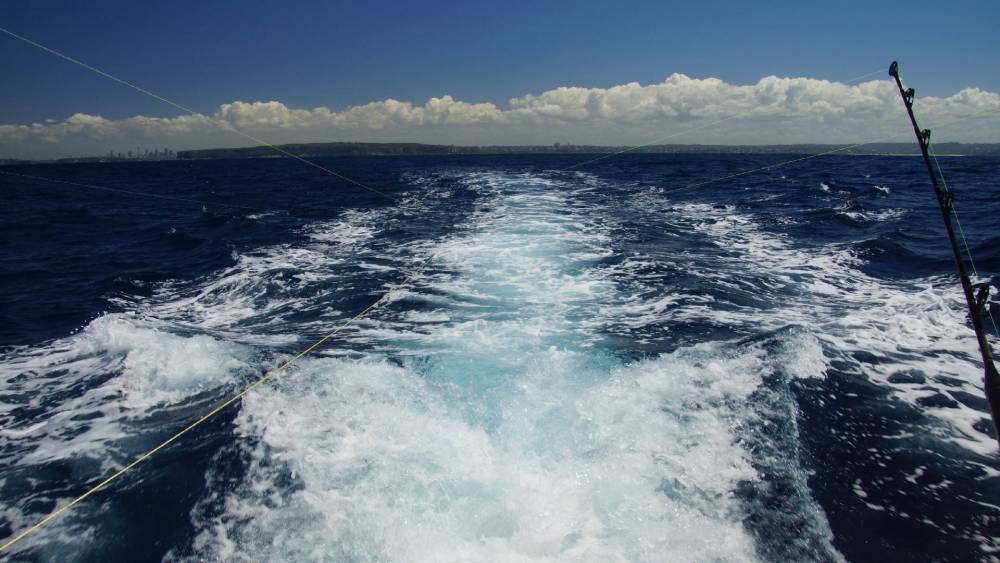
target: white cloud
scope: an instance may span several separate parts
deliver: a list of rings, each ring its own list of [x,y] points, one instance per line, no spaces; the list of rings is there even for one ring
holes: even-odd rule
[[[341,112],[336,112],[324,107],[318,107],[312,110],[296,110],[276,101],[247,103],[239,101],[222,105],[213,118],[241,129],[304,129],[315,128],[382,129],[398,126],[418,126],[501,122],[504,113],[492,103],[471,104],[454,100],[450,95],[441,98],[431,98],[422,106],[390,99],[349,108]]]
[[[886,79],[852,85],[806,78],[766,77],[751,85],[734,85],[715,78],[697,79],[675,73],[660,83],[643,86],[635,82],[608,88],[563,87],[510,99],[505,109],[491,103],[469,103],[446,96],[432,98],[421,105],[389,99],[335,111],[325,107],[293,109],[278,101],[225,103],[212,116],[192,115],[164,118],[137,116],[116,121],[79,112],[63,121],[18,125],[0,125],[0,157],[30,157],[101,153],[139,144],[183,148],[247,145],[248,141],[223,129],[235,127],[275,143],[338,140],[379,141],[416,141],[463,144],[505,144],[566,142],[604,144],[642,144],[666,137],[676,143],[831,143],[865,141],[896,132],[904,142],[909,131],[894,84]],[[918,97],[917,112],[927,126],[944,128],[935,138],[968,141],[1000,141],[1000,119],[969,119],[950,127],[952,121],[974,115],[1000,116],[1000,94],[969,87],[947,97]],[[727,124],[708,127],[684,136],[670,136],[690,128],[698,128],[724,118]]]

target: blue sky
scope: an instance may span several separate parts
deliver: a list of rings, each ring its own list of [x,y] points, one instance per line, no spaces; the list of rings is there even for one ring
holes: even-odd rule
[[[448,95],[468,103],[491,102],[503,107],[511,97],[538,94],[564,85],[603,88],[634,82],[653,85],[678,72],[694,78],[717,78],[731,84],[752,84],[767,75],[844,81],[900,60],[906,77],[925,95],[947,96],[967,87],[1000,92],[1000,2],[684,2],[391,2],[50,2],[8,2],[0,15],[0,25],[92,64],[209,115],[226,102],[278,100],[291,108],[342,108],[389,98],[423,104],[430,97]],[[50,119],[61,120],[78,111],[114,120],[135,115],[174,117],[178,111],[5,36],[0,36],[0,75],[7,77],[0,92],[0,124],[25,124]]]

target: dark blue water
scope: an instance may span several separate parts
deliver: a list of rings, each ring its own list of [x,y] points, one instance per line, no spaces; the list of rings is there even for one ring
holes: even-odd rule
[[[382,197],[288,160],[39,165],[2,170],[161,196],[154,198],[0,175],[0,499],[0,538],[15,534],[179,429],[395,287],[388,302],[325,347],[10,550],[18,560],[264,560],[994,561],[1000,549],[1000,461],[981,387],[982,372],[937,206],[920,160],[904,157],[824,157],[682,192],[676,188],[788,159],[784,156],[623,155],[568,172],[579,156],[329,158],[318,162],[391,196]],[[1000,286],[1000,159],[959,157],[942,159],[980,279]]]

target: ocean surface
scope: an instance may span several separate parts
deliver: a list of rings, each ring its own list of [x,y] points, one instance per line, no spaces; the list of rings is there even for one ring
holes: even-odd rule
[[[787,155],[622,155],[566,172],[581,156],[361,157],[316,159],[321,164],[392,196],[387,199],[288,159],[28,165],[2,170],[154,195],[150,198],[0,175],[0,539],[12,536],[181,428],[393,289],[379,308],[312,354],[14,547],[7,555],[29,561],[1000,561],[1000,457],[981,388],[982,368],[935,200],[922,161],[911,157],[824,157],[686,190],[677,188],[792,158]],[[981,279],[1000,285],[1000,158],[950,157],[941,160]],[[989,305],[1000,321],[1000,300]]]

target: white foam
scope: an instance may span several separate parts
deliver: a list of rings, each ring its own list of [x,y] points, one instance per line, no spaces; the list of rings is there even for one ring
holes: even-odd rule
[[[298,230],[306,242],[279,244],[233,253],[234,265],[193,282],[183,281],[168,282],[156,288],[154,297],[140,302],[117,300],[120,306],[140,311],[148,316],[217,331],[226,331],[228,335],[250,343],[277,345],[288,339],[274,332],[305,308],[320,308],[319,319],[311,323],[295,322],[299,330],[308,330],[316,326],[324,329],[331,320],[339,318],[342,312],[324,305],[324,295],[338,290],[345,291],[366,283],[364,270],[399,270],[404,264],[394,266],[369,262],[373,258],[386,259],[385,251],[375,253],[371,245],[381,232],[414,211],[422,209],[423,201],[410,199],[396,207],[361,210],[345,210],[334,219],[307,224]],[[319,286],[324,293],[307,300],[302,297]],[[353,267],[363,263],[361,271]]]
[[[232,380],[232,373],[249,368],[246,362],[249,354],[245,347],[222,341],[206,335],[179,336],[121,315],[108,315],[94,320],[79,336],[73,346],[83,354],[97,356],[108,355],[119,359],[121,374],[112,381],[119,385],[125,396],[127,406],[134,408],[167,402],[215,387]]]
[[[711,260],[726,271],[719,276],[749,269],[771,302],[788,303],[775,309],[748,309],[745,314],[726,312],[728,322],[750,323],[759,328],[777,329],[791,322],[817,328],[817,335],[830,349],[853,361],[852,353],[870,354],[884,361],[862,364],[864,376],[891,390],[898,397],[916,405],[918,399],[940,393],[949,396],[954,388],[977,396],[981,394],[981,368],[977,367],[975,340],[969,336],[961,295],[951,279],[930,278],[907,281],[885,281],[869,276],[859,268],[864,262],[842,245],[796,249],[783,236],[762,230],[752,216],[730,208],[721,209],[705,204],[683,204],[674,207],[697,230],[709,236],[724,251],[713,257],[700,257],[698,261]],[[995,441],[972,426],[988,415],[961,403],[953,408],[918,407],[941,421],[940,436],[986,456],[995,450]],[[890,383],[889,379],[894,373],[910,369],[928,375],[926,383],[919,385]],[[789,293],[803,296],[789,302]]]
[[[342,213],[335,221],[319,223],[307,226],[303,231],[313,240],[337,245],[341,247],[351,247],[364,242],[374,237],[380,230],[378,221],[383,218],[384,212],[376,210],[349,210]]]
[[[693,351],[620,368],[609,374],[598,368],[593,385],[580,385],[581,372],[592,370],[583,354],[553,350],[531,359],[535,365],[513,391],[499,398],[502,422],[491,431],[446,400],[447,393],[411,371],[381,363],[320,360],[308,362],[276,392],[253,395],[240,418],[241,431],[264,439],[246,485],[225,499],[230,526],[204,527],[196,546],[204,557],[226,557],[239,552],[266,559],[312,558],[307,554],[350,560],[592,560],[657,561],[670,556],[694,560],[754,560],[753,542],[742,527],[740,508],[732,492],[738,481],[756,478],[742,450],[735,446],[727,404],[738,404],[754,386],[756,357],[717,360],[714,351],[702,357]],[[268,492],[290,474],[303,486],[275,507]]]
[[[871,210],[854,210],[845,207],[837,210],[837,213],[858,222],[867,222],[892,221],[906,217],[910,214],[909,210],[898,208],[881,209]]]
[[[94,320],[80,333],[33,351],[20,350],[4,358],[0,373],[10,397],[19,397],[15,403],[0,402],[0,413],[6,417],[15,409],[44,412],[23,428],[3,433],[19,464],[27,466],[56,461],[94,460],[98,463],[85,465],[79,471],[81,481],[95,478],[116,468],[120,461],[117,455],[122,440],[131,436],[151,407],[181,403],[187,398],[232,382],[249,368],[248,349],[203,335],[184,337],[164,332],[149,323],[124,315],[108,315]]]
[[[334,221],[311,224],[299,233],[304,241],[240,252],[232,267],[192,283],[165,284],[149,303],[132,304],[141,314],[103,316],[77,335],[40,350],[18,352],[6,379],[28,370],[69,374],[39,383],[36,378],[15,383],[46,397],[75,387],[84,390],[49,408],[45,419],[3,434],[4,439],[34,441],[23,463],[80,458],[98,459],[104,472],[115,465],[110,453],[127,435],[126,429],[157,406],[177,404],[240,380],[254,370],[251,345],[287,344],[297,337],[282,332],[287,314],[323,304],[323,296],[301,297],[318,286],[349,285],[384,263],[411,264],[416,256],[435,255],[434,270],[403,291],[343,339],[375,346],[364,359],[319,357],[303,361],[264,392],[248,395],[235,422],[240,439],[218,455],[244,455],[249,464],[245,482],[233,489],[212,469],[206,477],[210,486],[194,512],[195,556],[209,559],[294,560],[756,560],[736,486],[757,479],[739,430],[747,401],[775,361],[800,378],[821,375],[826,361],[816,339],[796,339],[795,353],[772,359],[761,349],[702,345],[627,365],[603,352],[604,327],[640,328],[687,316],[713,315],[711,296],[677,292],[649,300],[622,290],[615,276],[640,278],[652,262],[639,254],[610,269],[598,263],[612,254],[610,212],[576,199],[603,188],[593,176],[577,175],[574,185],[525,175],[475,173],[458,179],[479,198],[479,207],[449,236],[381,251],[374,262],[373,247],[387,222],[431,209],[433,199],[447,200],[451,191],[428,189],[429,199],[407,199],[397,210],[346,213]],[[701,214],[699,229],[732,252],[731,259],[760,268],[769,287],[781,287],[807,275],[817,290],[837,295],[839,283],[824,288],[817,273],[840,265],[828,258],[801,258],[780,240],[769,240],[748,216],[720,217],[717,210],[682,209],[681,223]],[[757,322],[759,311],[723,312],[738,322]],[[81,432],[74,417],[101,415]],[[368,265],[347,274],[346,258]],[[329,308],[318,324],[344,315]],[[432,306],[430,311],[399,311],[415,304]],[[758,328],[777,325],[777,318],[765,318]],[[708,269],[706,279],[724,280]]]
[[[609,252],[609,227],[586,219],[594,210],[577,210],[570,187],[524,175],[472,174],[465,181],[482,196],[481,209],[432,249],[439,272],[396,295],[394,303],[434,303],[434,311],[394,315],[391,308],[368,320],[354,337],[377,343],[405,364],[388,363],[374,355],[362,361],[328,358],[308,360],[269,392],[248,396],[237,422],[251,463],[246,484],[233,491],[214,491],[194,514],[199,533],[194,549],[200,557],[219,558],[445,561],[467,560],[522,561],[657,561],[665,559],[754,561],[755,544],[742,524],[743,510],[733,491],[740,482],[757,479],[736,434],[735,411],[758,386],[767,355],[755,348],[735,355],[707,345],[628,365],[600,352],[600,335],[578,319],[591,318],[603,303],[620,299],[618,287],[596,261]],[[661,312],[672,307],[669,297],[651,308]],[[291,477],[300,486],[290,490],[280,485]],[[222,520],[212,519],[213,506],[224,509]]]

